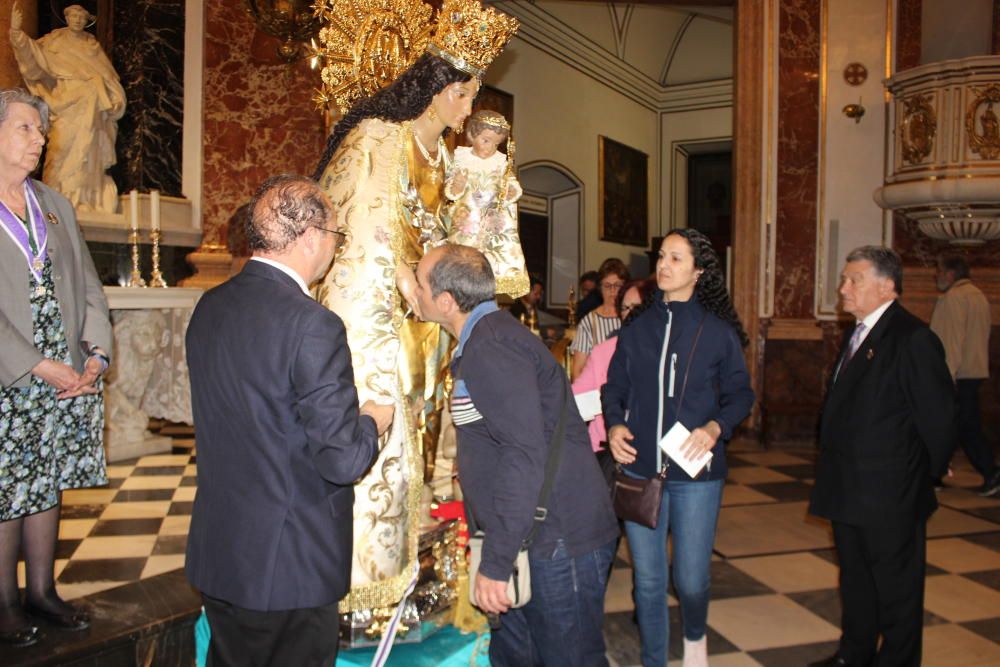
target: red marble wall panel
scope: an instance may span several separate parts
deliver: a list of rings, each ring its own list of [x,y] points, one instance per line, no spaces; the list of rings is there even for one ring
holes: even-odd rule
[[[896,37],[896,64],[895,71],[901,71],[918,66],[921,60],[921,50],[922,0],[898,0],[897,8]]]
[[[820,37],[820,4],[812,0],[780,0],[778,96],[779,125],[777,153],[776,196],[775,316],[783,318],[809,318],[813,313],[815,270],[818,155]]]
[[[291,70],[274,55],[277,41],[258,32],[247,12],[243,0],[205,0],[205,21],[203,218],[204,222],[203,244],[227,245],[227,222],[239,207],[246,202],[263,180],[272,175],[286,172],[310,174],[320,156],[325,140],[323,121],[312,100],[315,88],[320,85],[319,74],[308,69],[302,61]]]

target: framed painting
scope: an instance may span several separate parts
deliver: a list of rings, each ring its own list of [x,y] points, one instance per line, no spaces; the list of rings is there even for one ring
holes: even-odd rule
[[[599,238],[604,241],[646,247],[648,240],[648,155],[600,134],[599,139]]]

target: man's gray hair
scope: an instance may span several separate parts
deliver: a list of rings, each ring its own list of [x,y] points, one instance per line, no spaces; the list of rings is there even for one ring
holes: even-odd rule
[[[324,193],[314,181],[304,176],[288,174],[282,174],[268,179],[261,185],[248,207],[246,225],[248,247],[252,251],[281,252],[291,245],[312,226],[324,228],[332,212]]]
[[[446,291],[451,294],[462,313],[468,313],[481,303],[495,299],[496,291],[495,276],[487,258],[477,249],[467,246],[455,244],[448,244],[442,247],[443,251],[440,257],[430,270],[428,276],[429,286],[434,297]]]
[[[883,278],[887,278],[893,281],[896,294],[901,297],[903,290],[903,274],[902,261],[899,255],[892,249],[882,246],[867,245],[856,248],[847,255],[846,262],[866,261],[870,262],[875,270],[876,274]]]
[[[41,119],[41,130],[43,134],[47,133],[50,127],[50,111],[48,105],[43,99],[32,94],[22,88],[8,88],[4,89],[0,89],[0,124],[7,119],[10,105],[14,103],[21,103],[32,107],[38,112]]]

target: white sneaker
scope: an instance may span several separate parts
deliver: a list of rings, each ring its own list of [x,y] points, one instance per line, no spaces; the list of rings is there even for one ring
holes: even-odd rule
[[[703,636],[700,640],[690,641],[685,638],[683,644],[684,648],[683,667],[708,667],[707,648],[707,636]]]

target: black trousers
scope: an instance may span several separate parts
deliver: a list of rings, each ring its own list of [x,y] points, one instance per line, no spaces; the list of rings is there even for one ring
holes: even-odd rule
[[[987,443],[982,431],[979,398],[979,392],[983,379],[958,379],[956,383],[956,419],[959,441],[968,458],[976,470],[983,476],[986,481],[995,473],[997,468],[992,449]]]
[[[834,540],[840,563],[840,585],[842,601],[842,634],[839,653],[850,665],[864,667],[919,667],[921,659],[925,565],[926,561],[926,521],[914,519],[882,524],[861,526],[833,522]],[[878,646],[879,635],[883,642]]]
[[[211,633],[211,639],[206,663],[208,667],[287,666],[332,667],[336,660],[339,638],[339,616],[337,603],[322,607],[279,611],[258,611],[241,608],[203,594],[203,601]]]

